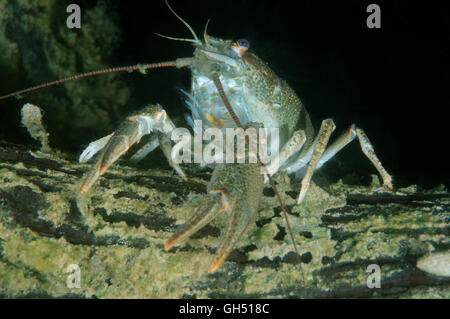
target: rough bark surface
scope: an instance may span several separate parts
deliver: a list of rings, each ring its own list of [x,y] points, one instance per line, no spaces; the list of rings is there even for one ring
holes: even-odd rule
[[[190,179],[187,183],[170,171],[152,169],[144,170],[129,166],[125,161],[111,168],[85,197],[77,195],[76,186],[89,165],[62,159],[60,155],[47,155],[7,143],[0,143],[0,297],[162,298],[263,298],[296,297],[300,298],[361,297],[450,298],[450,278],[430,275],[418,269],[415,264],[418,258],[432,252],[449,250],[449,194],[444,188],[418,192],[416,186],[390,192],[380,186],[376,177],[368,187],[336,183],[323,188],[313,185],[303,205],[294,204],[300,186],[283,174],[275,178],[288,211],[300,255],[294,253],[277,200],[269,186],[265,188],[258,217],[223,266],[213,273],[207,273],[227,216],[207,226],[177,248],[164,252],[164,243],[179,225],[195,211],[195,203],[204,193],[211,173],[188,168]],[[381,272],[381,288],[367,288],[367,280],[372,273],[366,272],[369,264],[378,264]],[[81,288],[69,288],[67,282],[71,274],[67,270],[71,263],[80,266]]]

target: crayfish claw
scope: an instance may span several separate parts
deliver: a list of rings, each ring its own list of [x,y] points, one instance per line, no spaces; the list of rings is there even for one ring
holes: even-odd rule
[[[179,243],[193,234],[209,223],[213,219],[219,214],[224,211],[221,198],[215,194],[208,194],[201,202],[197,208],[191,207],[199,212],[181,227],[165,244],[165,250],[167,251],[173,246]]]
[[[81,163],[87,162],[88,160],[94,156],[94,155],[105,147],[109,140],[114,134],[115,133],[111,133],[111,134],[95,141],[90,143],[88,146],[82,153],[79,157],[78,161]]]
[[[125,153],[126,153],[133,144],[138,143],[143,136],[157,132],[167,140],[167,135],[170,134],[175,127],[173,123],[160,105],[148,105],[141,113],[128,117],[117,130],[116,132],[90,143],[87,148],[83,151],[79,158],[79,162],[86,162],[101,150],[96,162],[89,172],[85,175],[80,188],[81,193],[87,192],[98,179],[116,161]],[[156,134],[152,141],[136,158],[139,159],[146,155],[160,144],[161,139],[156,139]],[[180,175],[184,176],[184,174],[178,166],[175,166]],[[171,145],[165,147],[169,152],[170,155]]]
[[[127,136],[121,135],[113,135],[109,140],[96,162],[89,172],[85,176],[80,187],[80,191],[82,194],[87,192],[98,179],[102,175],[104,174],[111,164],[112,164],[122,155],[129,149],[129,140]]]
[[[217,216],[222,213],[228,214],[228,221],[226,230],[223,234],[220,244],[213,262],[209,268],[209,271],[214,271],[224,262],[243,234],[254,219],[256,215],[264,184],[264,175],[261,173],[259,164],[219,164],[215,169],[208,187],[208,193],[196,208],[192,203],[191,208],[199,211],[196,215],[182,226],[167,242],[165,246],[166,251],[190,236],[199,230],[211,221]]]

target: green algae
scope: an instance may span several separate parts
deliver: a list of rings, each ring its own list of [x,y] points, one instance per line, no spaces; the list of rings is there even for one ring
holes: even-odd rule
[[[80,210],[80,199],[73,190],[79,181],[80,172],[86,170],[87,166],[57,159],[53,159],[61,165],[55,169],[38,167],[33,164],[13,163],[0,165],[0,248],[0,293],[7,297],[27,296],[33,292],[56,297],[72,295],[103,298],[178,298],[185,297],[208,298],[231,297],[327,297],[349,294],[341,287],[354,287],[354,296],[378,296],[377,291],[364,288],[368,275],[365,268],[374,262],[381,266],[381,284],[392,285],[393,278],[418,270],[413,267],[415,259],[437,249],[448,247],[448,223],[425,209],[394,203],[374,205],[362,204],[357,207],[348,206],[348,192],[355,194],[386,194],[385,190],[376,185],[367,187],[346,185],[340,181],[327,187],[328,191],[312,184],[310,192],[302,205],[295,205],[297,184],[284,175],[277,176],[276,180],[283,198],[290,212],[289,216],[300,255],[300,261],[296,258],[276,198],[270,194],[262,198],[259,216],[225,263],[217,272],[207,273],[226,218],[217,221],[169,252],[164,251],[164,244],[175,230],[195,210],[195,201],[202,197],[208,178],[193,177],[180,188],[181,180],[173,172],[158,170],[141,170],[121,165],[113,167],[84,199],[86,211]],[[409,298],[441,298],[449,295],[448,281],[442,279],[423,286],[415,285],[401,296]],[[71,264],[78,264],[81,275],[81,288],[68,288],[66,282],[69,275],[66,268]],[[390,288],[385,294],[395,294],[396,289]],[[428,194],[443,194],[440,190]]]

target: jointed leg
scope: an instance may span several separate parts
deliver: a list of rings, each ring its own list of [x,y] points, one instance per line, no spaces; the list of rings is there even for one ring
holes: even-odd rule
[[[362,151],[375,167],[377,169],[383,180],[383,184],[387,186],[388,188],[393,189],[392,178],[390,174],[388,174],[377,157],[371,144],[367,136],[362,129],[356,127],[356,133],[360,143]]]
[[[342,149],[348,144],[355,139],[356,135],[356,127],[353,123],[350,128],[335,141],[329,146],[326,149],[322,155],[315,169],[317,170],[321,167],[338,152]],[[299,172],[299,176],[304,176],[307,168],[306,165],[311,159],[313,151],[313,147],[310,147],[310,150],[303,155],[293,164],[287,168],[288,173]]]
[[[353,123],[350,127],[350,128],[328,147],[327,148],[320,159],[319,162],[316,167],[316,170],[320,168],[324,164],[338,152],[342,149],[348,144],[352,141],[353,141],[356,136],[356,127]]]
[[[357,137],[360,143],[362,151],[375,167],[377,169],[383,180],[383,184],[392,189],[392,178],[390,174],[388,174],[377,157],[371,144],[369,139],[362,129],[357,128],[354,124],[350,126],[349,130],[342,135],[329,147],[325,151],[316,167],[318,169],[338,152]]]
[[[300,151],[306,140],[306,136],[304,130],[299,130],[294,132],[291,138],[286,143],[278,154],[271,160],[270,164],[266,165],[267,168],[271,175],[275,174],[278,170],[289,158],[295,154]]]
[[[392,178],[390,174],[388,174],[377,157],[371,144],[367,136],[362,129],[358,128],[353,124],[349,129],[349,130],[342,135],[329,147],[326,150],[322,156],[316,168],[317,169],[319,168],[339,151],[356,138],[357,136],[360,143],[362,151],[375,167],[377,169],[383,180],[383,184],[392,189]]]
[[[311,148],[315,149],[313,150],[311,161],[309,163],[306,173],[302,180],[302,184],[299,196],[297,202],[299,205],[305,196],[311,179],[314,171],[328,143],[331,134],[334,130],[335,126],[334,122],[330,119],[325,119],[322,123],[318,134]]]

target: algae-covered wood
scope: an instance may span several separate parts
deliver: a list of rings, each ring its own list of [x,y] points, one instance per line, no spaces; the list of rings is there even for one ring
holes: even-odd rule
[[[211,174],[207,171],[196,171],[187,165],[190,179],[186,182],[167,169],[140,169],[123,162],[109,170],[85,197],[77,196],[76,187],[89,164],[82,165],[58,155],[47,155],[7,143],[0,143],[0,297],[66,297],[70,296],[108,298],[177,298],[184,297],[207,298],[238,297],[263,298],[278,297],[357,297],[448,298],[450,294],[450,278],[428,274],[416,267],[416,260],[433,252],[446,253],[449,249],[449,195],[444,188],[418,192],[414,186],[391,193],[380,187],[376,176],[370,186],[345,185],[342,181],[322,187],[313,184],[304,202],[299,206],[294,203],[300,185],[285,175],[276,176],[276,181],[289,212],[289,216],[300,255],[296,256],[276,199],[270,187],[265,187],[258,217],[223,266],[213,273],[207,273],[227,215],[208,226],[176,248],[166,252],[163,245],[174,231],[190,214],[185,203],[198,200],[204,193]],[[366,272],[371,264],[379,265],[381,288],[368,288],[367,282],[373,282],[374,271]],[[67,268],[72,264],[79,266],[80,289],[67,284],[72,274]]]

